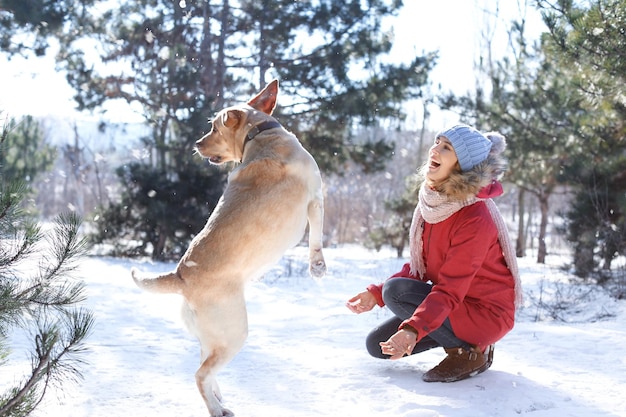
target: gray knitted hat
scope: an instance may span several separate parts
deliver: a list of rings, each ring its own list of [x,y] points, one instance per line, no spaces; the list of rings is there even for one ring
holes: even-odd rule
[[[474,128],[467,125],[457,125],[437,134],[437,138],[443,136],[450,140],[455,151],[462,171],[466,171],[471,169],[478,164],[484,161],[489,154],[492,143],[487,137]]]

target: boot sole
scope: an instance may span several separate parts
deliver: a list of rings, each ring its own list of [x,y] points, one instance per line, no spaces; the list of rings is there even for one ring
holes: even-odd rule
[[[422,377],[423,382],[440,382],[447,383],[454,382],[470,378],[479,374],[487,370],[491,366],[486,363],[486,364],[477,369],[468,373],[449,378],[436,378],[430,379],[427,377],[425,378],[426,373]]]

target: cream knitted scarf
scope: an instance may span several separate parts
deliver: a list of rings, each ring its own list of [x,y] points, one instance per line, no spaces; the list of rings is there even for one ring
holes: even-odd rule
[[[497,228],[499,242],[501,246],[506,263],[515,281],[515,301],[516,307],[522,306],[522,298],[521,282],[514,249],[503,218],[495,203],[490,198],[484,199],[473,196],[465,200],[450,200],[444,195],[423,184],[419,192],[419,200],[414,213],[410,231],[411,273],[415,275],[424,276],[425,270],[423,259],[423,243],[422,236],[424,221],[434,224],[445,220],[462,208],[473,204],[479,201],[485,201]]]

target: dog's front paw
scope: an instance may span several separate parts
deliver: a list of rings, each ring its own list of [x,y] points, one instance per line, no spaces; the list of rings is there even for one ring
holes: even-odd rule
[[[327,270],[326,265],[324,260],[320,260],[315,262],[311,262],[310,265],[309,271],[311,275],[312,276],[316,278],[320,278],[324,276]]]

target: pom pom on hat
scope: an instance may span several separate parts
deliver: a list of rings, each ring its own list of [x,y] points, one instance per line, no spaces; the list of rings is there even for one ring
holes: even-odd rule
[[[488,132],[483,134],[492,142],[492,146],[489,154],[496,155],[503,153],[507,145],[505,137],[501,134],[497,132]]]
[[[492,146],[492,141],[483,134],[474,128],[467,125],[457,125],[437,134],[437,138],[442,136],[447,138],[451,143],[455,151],[462,171],[466,171],[471,169],[475,166],[484,161],[488,156]]]

